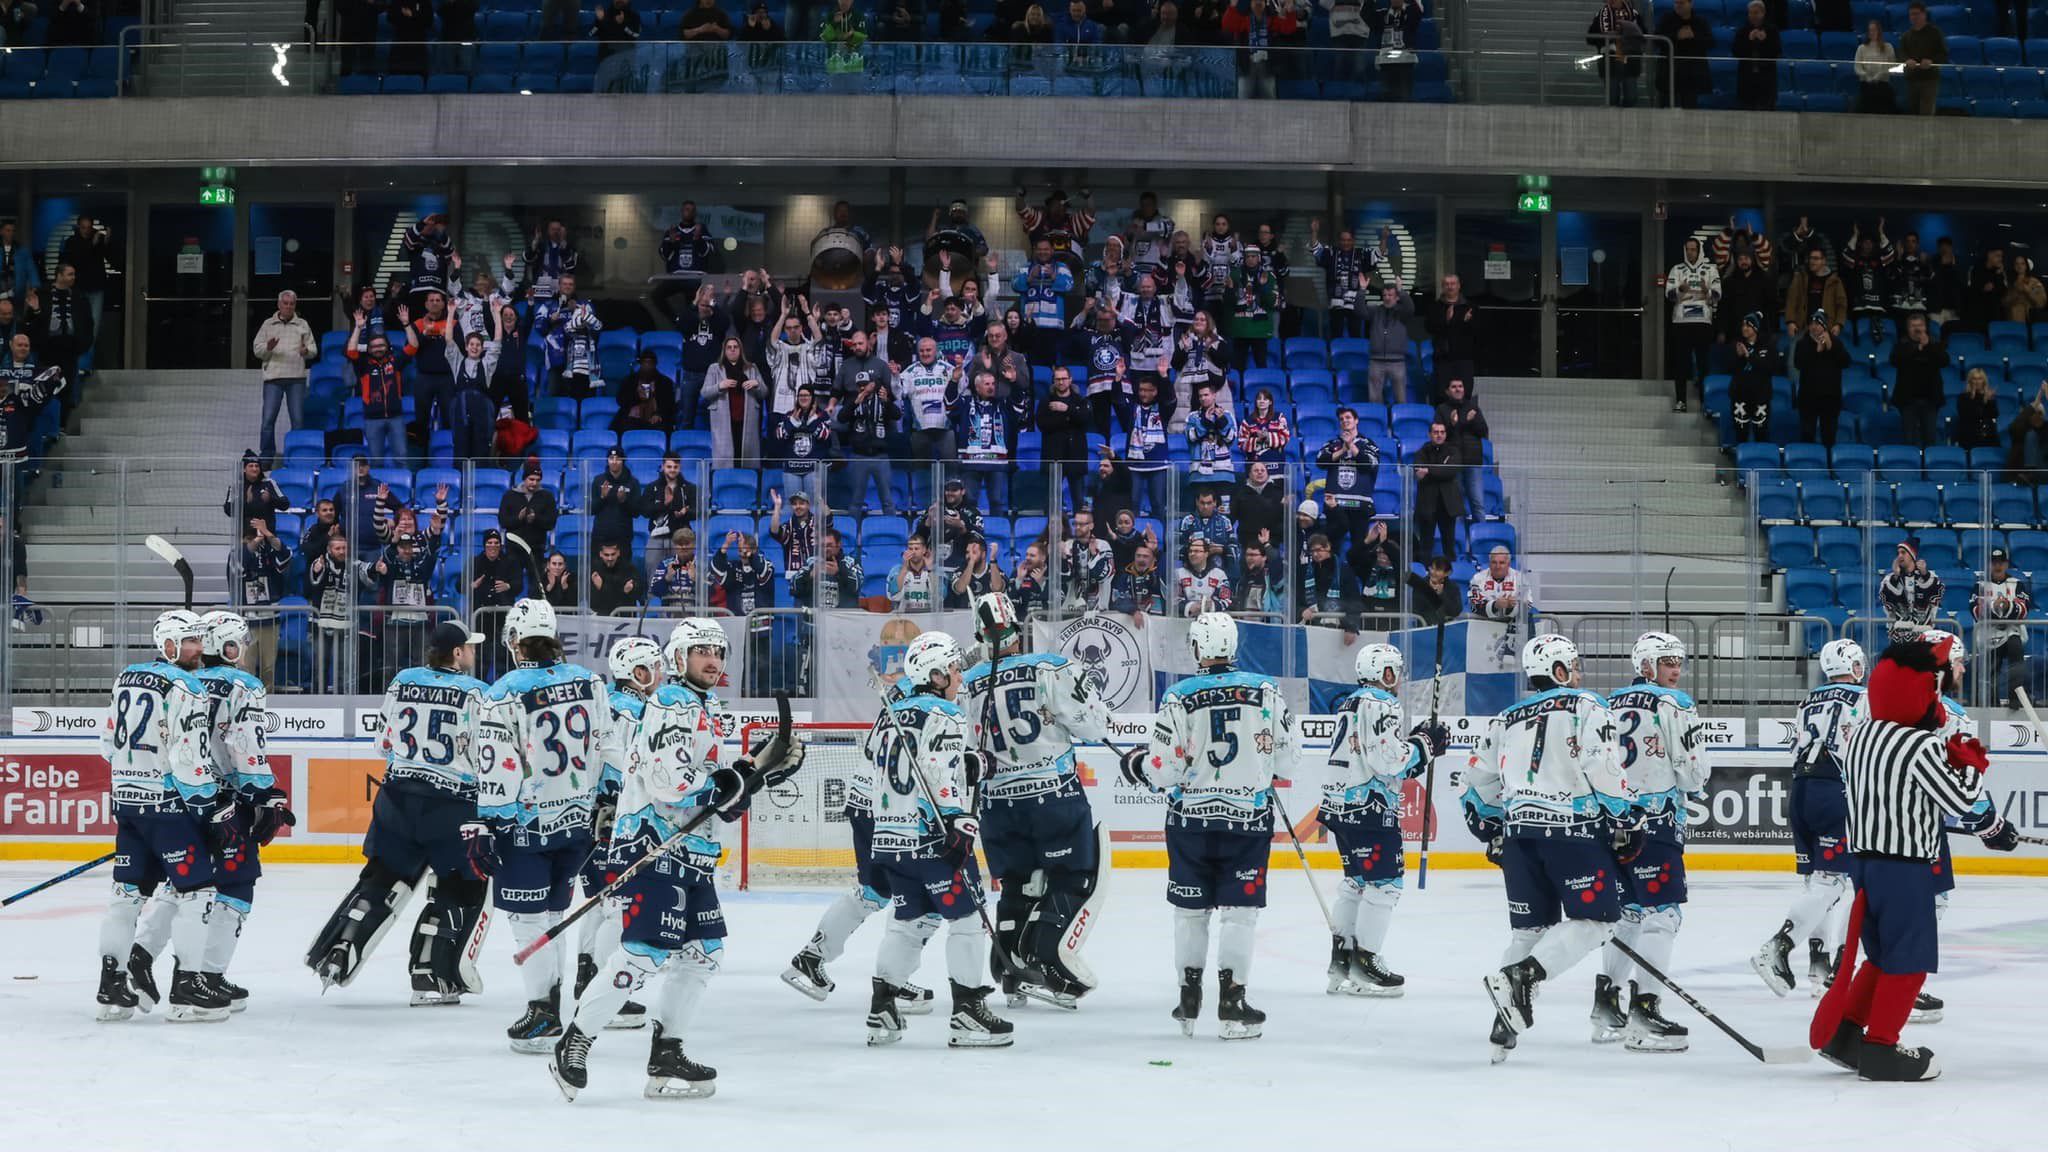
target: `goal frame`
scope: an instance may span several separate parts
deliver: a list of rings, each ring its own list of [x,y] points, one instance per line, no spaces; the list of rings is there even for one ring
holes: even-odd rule
[[[776,879],[764,875],[774,865],[766,858],[771,849],[757,842],[757,821],[763,818],[775,802],[771,789],[755,796],[740,824],[737,889],[744,892],[757,883],[774,883]],[[858,749],[874,726],[865,722],[804,722],[792,724],[792,737],[807,745],[813,744],[812,735],[824,733],[857,737],[849,742]],[[743,750],[752,748],[773,734],[779,726],[775,721],[751,723],[741,731],[739,747]],[[842,823],[833,825],[845,838],[844,843],[834,842],[823,846],[826,850],[846,852],[845,874],[850,881],[853,875],[851,835]],[[844,746],[836,738],[833,745]]]

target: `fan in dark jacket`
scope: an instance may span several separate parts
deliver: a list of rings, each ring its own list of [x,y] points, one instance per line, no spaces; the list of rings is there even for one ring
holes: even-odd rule
[[[1748,10],[1748,23],[1736,30],[1730,45],[1731,53],[1737,60],[1737,102],[1740,109],[1754,111],[1773,111],[1777,102],[1777,62],[1782,53],[1778,28],[1767,25],[1764,4],[1754,0]]]
[[[1712,23],[1694,11],[1692,0],[1676,0],[1675,9],[1663,13],[1654,34],[1670,42],[1673,61],[1669,71],[1653,62],[1660,106],[1676,105],[1688,109],[1698,108],[1701,97],[1711,88],[1706,59],[1714,44]]]
[[[1277,553],[1284,551],[1286,517],[1289,513],[1287,483],[1263,462],[1254,461],[1247,468],[1246,477],[1231,489],[1230,508],[1238,528],[1238,548],[1240,556],[1255,547],[1269,547]]]
[[[638,514],[641,500],[641,484],[626,466],[623,451],[615,446],[607,451],[606,468],[589,481],[585,506],[591,517],[590,538],[595,545],[614,543],[630,550],[635,518]]]
[[[1741,322],[1753,313],[1760,318],[1762,334],[1768,335],[1780,310],[1781,299],[1773,275],[1763,268],[1750,248],[1739,247],[1722,277],[1722,300],[1717,316],[1722,329],[1718,337],[1723,344],[1732,344],[1739,338]]]
[[[1430,429],[1430,440],[1417,451],[1412,461],[1416,480],[1415,517],[1419,533],[1420,552],[1426,552],[1433,533],[1441,542],[1440,555],[1453,559],[1457,556],[1456,529],[1461,503],[1459,475],[1462,463],[1457,449],[1448,442],[1448,430],[1441,422],[1432,422]]]
[[[1743,317],[1738,335],[1733,344],[1734,370],[1730,393],[1735,443],[1762,442],[1769,439],[1768,428],[1776,378],[1782,360],[1764,329],[1766,313],[1753,312]]]
[[[2000,431],[1998,397],[1989,387],[1981,369],[1973,369],[1966,384],[1966,391],[1959,397],[1954,428],[1955,443],[1966,451],[1977,448],[2001,446],[2003,439]]]
[[[1464,492],[1468,519],[1476,521],[1484,515],[1484,465],[1485,443],[1489,437],[1486,419],[1474,400],[1466,395],[1467,384],[1461,380],[1451,380],[1447,386],[1445,401],[1437,406],[1434,419],[1447,428],[1446,442],[1456,451],[1458,461],[1463,465],[1458,478]]]
[[[1054,370],[1052,390],[1038,408],[1037,423],[1041,433],[1041,453],[1046,465],[1046,489],[1049,515],[1058,512],[1059,486],[1064,480],[1074,510],[1083,507],[1089,473],[1087,433],[1091,425],[1091,411],[1088,400],[1075,389],[1069,369],[1061,367]]]
[[[1445,557],[1433,557],[1429,563],[1427,575],[1418,574],[1410,570],[1407,580],[1410,591],[1410,611],[1419,618],[1425,627],[1454,620],[1464,611],[1465,599],[1458,585],[1449,579],[1450,563]]]
[[[1818,442],[1831,449],[1836,443],[1839,418],[1843,403],[1842,378],[1851,360],[1847,350],[1831,330],[1824,311],[1816,311],[1793,349],[1792,359],[1798,378],[1798,389],[1794,402],[1799,418],[1800,442]]]
[[[1945,396],[1941,370],[1951,362],[1945,344],[1931,335],[1924,315],[1916,315],[1908,319],[1905,333],[1894,347],[1890,361],[1897,373],[1890,404],[1900,412],[1903,421],[1905,443],[1924,448],[1937,444],[1938,418]]]
[[[238,517],[244,527],[251,519],[260,519],[274,532],[278,513],[290,507],[290,502],[263,469],[261,459],[255,451],[247,450],[242,457],[243,473],[239,487],[239,502],[233,490],[223,502],[223,513],[231,517]]]
[[[501,500],[499,511],[500,526],[503,531],[517,536],[527,545],[532,556],[537,557],[547,554],[548,539],[559,518],[560,512],[554,493],[541,485],[542,470],[537,458],[529,458],[519,484],[507,490]]]

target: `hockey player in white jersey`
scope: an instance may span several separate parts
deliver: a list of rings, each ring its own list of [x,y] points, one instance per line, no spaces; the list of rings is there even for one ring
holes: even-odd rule
[[[378,748],[386,763],[362,847],[366,862],[354,887],[335,909],[307,954],[306,963],[327,987],[348,985],[431,868],[432,890],[411,934],[408,963],[413,1006],[452,1005],[484,988],[476,964],[489,924],[486,904],[488,873],[475,869],[462,829],[476,820],[478,768],[505,755],[499,744],[481,739],[475,722],[485,684],[474,677],[475,646],[485,638],[454,621],[442,621],[429,634],[426,665],[402,670],[387,688],[380,710]]]
[[[612,714],[600,675],[566,660],[557,634],[554,609],[545,600],[521,599],[507,613],[503,640],[519,662],[483,693],[478,723],[481,741],[496,748],[495,757],[479,764],[476,817],[462,829],[473,870],[493,877],[493,904],[506,918],[518,947],[525,948],[558,922],[569,906],[579,874],[592,851],[591,820]],[[520,968],[529,995],[526,1011],[507,1031],[513,1051],[547,1054],[562,1035],[561,990],[564,943],[556,939]]]
[[[1631,663],[1637,675],[1629,685],[1611,693],[1606,703],[1617,724],[1622,773],[1635,793],[1644,836],[1640,853],[1620,867],[1622,917],[1614,936],[1661,972],[1668,972],[1688,893],[1684,858],[1686,801],[1703,793],[1708,769],[1703,753],[1703,733],[1694,700],[1679,688],[1687,659],[1682,642],[1670,634],[1646,631],[1632,647]],[[1592,1020],[1595,1043],[1622,1040],[1627,1050],[1643,1052],[1679,1052],[1689,1046],[1688,1030],[1662,1016],[1660,998],[1646,973],[1641,981],[1629,979],[1635,965],[1621,949],[1610,942],[1596,984]]]
[[[1544,634],[1525,643],[1521,662],[1532,693],[1489,721],[1470,763],[1463,803],[1469,828],[1503,868],[1512,938],[1501,969],[1484,980],[1496,1010],[1491,1036],[1496,1063],[1515,1045],[1517,1034],[1533,1025],[1533,1002],[1540,982],[1558,976],[1609,941],[1621,916],[1619,869],[1640,852],[1644,838],[1632,791],[1621,769],[1617,724],[1599,695],[1581,688],[1581,667],[1577,648],[1562,635]]]
[[[212,768],[207,745],[207,697],[195,671],[201,655],[202,625],[192,612],[177,609],[161,614],[152,628],[158,658],[128,666],[118,675],[100,737],[100,751],[110,764],[110,800],[116,828],[112,899],[100,930],[101,972],[96,996],[100,1021],[124,1020],[155,1005],[140,996],[127,971],[141,913],[158,885],[169,883],[175,908],[171,935],[180,956],[203,957],[209,931],[207,919],[218,885],[217,859],[241,846],[233,793],[222,787]],[[181,972],[172,984],[167,1018],[181,1023],[225,1020],[232,1006],[228,994],[196,966]]]
[[[1426,721],[1405,729],[1398,693],[1404,671],[1401,651],[1389,644],[1367,644],[1354,661],[1359,688],[1338,705],[1319,819],[1335,843],[1345,872],[1331,912],[1334,923],[1327,993],[1372,997],[1401,997],[1406,979],[1385,967],[1380,954],[1403,888],[1404,862],[1400,820],[1402,783],[1422,776],[1432,759],[1448,747],[1448,728]]]
[[[1790,953],[1801,938],[1808,945],[1808,979],[1817,998],[1829,983],[1846,928],[1846,915],[1852,894],[1849,853],[1846,846],[1847,798],[1842,773],[1842,755],[1851,732],[1868,717],[1863,683],[1867,657],[1855,640],[1837,639],[1822,646],[1818,662],[1825,681],[1809,693],[1794,722],[1789,819],[1801,889],[1779,930],[1752,955],[1751,965],[1776,995],[1785,996],[1796,984]]]
[[[205,953],[194,964],[229,995],[234,1013],[246,1009],[247,991],[224,976],[253,901],[255,881],[261,876],[260,848],[297,820],[269,765],[267,750],[267,697],[259,678],[239,666],[248,646],[250,631],[244,618],[230,611],[213,611],[202,616],[201,667],[197,673],[207,692],[209,761],[219,783],[233,795],[239,844],[216,860],[218,886],[206,916],[209,926]],[[130,979],[154,998],[153,962],[169,938],[175,907],[161,887],[143,916],[129,960]],[[178,955],[173,976],[193,963],[193,958]]]
[[[1025,654],[1024,627],[1006,594],[984,593],[975,603],[975,635],[991,655],[965,672],[963,693],[972,725],[971,744],[984,758],[985,773],[978,790],[982,848],[999,886],[991,967],[1015,1009],[1029,996],[1068,1010],[1098,982],[1080,952],[1100,917],[1103,873],[1109,865],[1106,828],[1095,820],[1080,782],[1074,745],[1107,740],[1110,714],[1086,668],[1058,654]]]
[[[982,924],[983,890],[974,851],[979,826],[968,799],[980,769],[978,754],[967,747],[968,717],[957,702],[962,680],[960,647],[943,632],[924,632],[909,645],[904,658],[905,696],[886,709],[884,735],[877,743],[877,790],[873,847],[876,867],[892,897],[893,917],[878,950],[867,1024],[870,1047],[897,1043],[905,1030],[900,989],[914,972],[925,943],[943,926],[948,927],[945,951],[951,994],[950,1047],[1006,1047],[1013,1042],[1013,1025],[989,1010],[985,999],[994,990],[978,983],[987,936]]]
[[[1210,611],[1189,625],[1189,641],[1199,672],[1165,691],[1147,747],[1130,749],[1122,758],[1121,773],[1130,785],[1167,794],[1165,837],[1169,859],[1168,900],[1175,909],[1175,963],[1181,978],[1179,1001],[1172,1014],[1188,1036],[1199,1017],[1212,916],[1221,922],[1216,951],[1220,1034],[1225,1040],[1257,1038],[1266,1015],[1247,1003],[1246,992],[1258,914],[1266,900],[1266,874],[1273,833],[1273,779],[1295,759],[1295,723],[1275,679],[1234,668],[1239,628],[1228,614]]]
[[[593,804],[592,827],[593,850],[581,873],[583,895],[587,900],[615,880],[618,871],[611,861],[610,845],[626,766],[630,756],[629,743],[648,702],[662,684],[666,662],[660,645],[642,636],[630,636],[615,641],[606,657],[612,680],[608,695],[611,718],[598,790]],[[620,941],[620,920],[615,907],[604,906],[584,917],[580,930],[574,997],[580,1002],[597,973],[599,957],[609,957]],[[638,1029],[648,1022],[644,1006],[629,999],[605,1028]]]
[[[588,1058],[598,1028],[614,1020],[623,1005],[657,976],[661,979],[644,1095],[652,1099],[701,1098],[715,1093],[716,1070],[686,1057],[683,1044],[690,1019],[719,964],[726,927],[714,881],[721,848],[714,824],[699,823],[694,831],[626,881],[612,899],[623,929],[618,943],[598,965],[599,974],[554,1048],[549,1072],[570,1102],[588,1085]],[[726,721],[714,688],[722,678],[727,639],[717,621],[699,617],[678,622],[662,655],[672,676],[646,700],[623,742],[627,754],[610,855],[610,868],[619,875],[662,847],[710,809],[726,822],[740,818],[753,793],[780,782],[801,767],[803,751],[779,734],[728,765],[722,744]]]

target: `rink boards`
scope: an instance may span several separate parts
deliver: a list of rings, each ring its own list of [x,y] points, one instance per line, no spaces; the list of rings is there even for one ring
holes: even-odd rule
[[[98,753],[96,710],[17,710],[16,729],[45,731],[0,740],[0,858],[89,859],[111,849],[107,763]],[[275,712],[270,759],[301,820],[264,853],[278,862],[356,862],[383,764],[375,749],[374,712],[286,708]],[[1690,806],[1688,861],[1696,869],[1786,870],[1790,868],[1788,721],[1765,718],[1753,735],[1741,720],[1711,720],[1709,759],[1712,771],[1705,797]],[[1123,784],[1118,775],[1115,748],[1096,746],[1081,749],[1084,784],[1098,817],[1108,825],[1118,868],[1164,868],[1164,798]],[[2002,721],[1979,725],[1994,754],[1988,786],[2000,811],[2026,834],[2048,835],[2048,759],[2026,724]],[[1431,865],[1436,868],[1486,868],[1479,846],[1464,826],[1458,803],[1464,769],[1484,718],[1443,717],[1453,731],[1453,747],[1436,763]],[[1338,864],[1314,820],[1333,721],[1327,716],[1300,717],[1301,753],[1296,773],[1279,788],[1281,802],[1316,867],[1335,868]],[[832,797],[786,787],[757,797],[753,821],[775,823],[779,838],[814,834],[819,844],[836,847],[847,840]],[[1989,853],[1975,837],[1951,837],[1960,872],[2048,875],[2048,849],[2025,847],[2012,854]],[[1422,830],[1423,780],[1406,787],[1402,815],[1412,869]],[[1117,716],[1112,743],[1123,747],[1146,737],[1150,715]],[[1293,848],[1276,828],[1274,866],[1294,867]],[[743,713],[742,723],[768,719]]]

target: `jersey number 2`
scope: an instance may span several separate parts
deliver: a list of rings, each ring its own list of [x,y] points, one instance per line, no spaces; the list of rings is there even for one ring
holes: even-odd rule
[[[152,695],[124,690],[116,697],[115,714],[112,734],[115,747],[148,754],[155,754],[159,749],[143,740],[156,706],[156,698]],[[130,708],[140,709],[131,727],[129,720]]]

